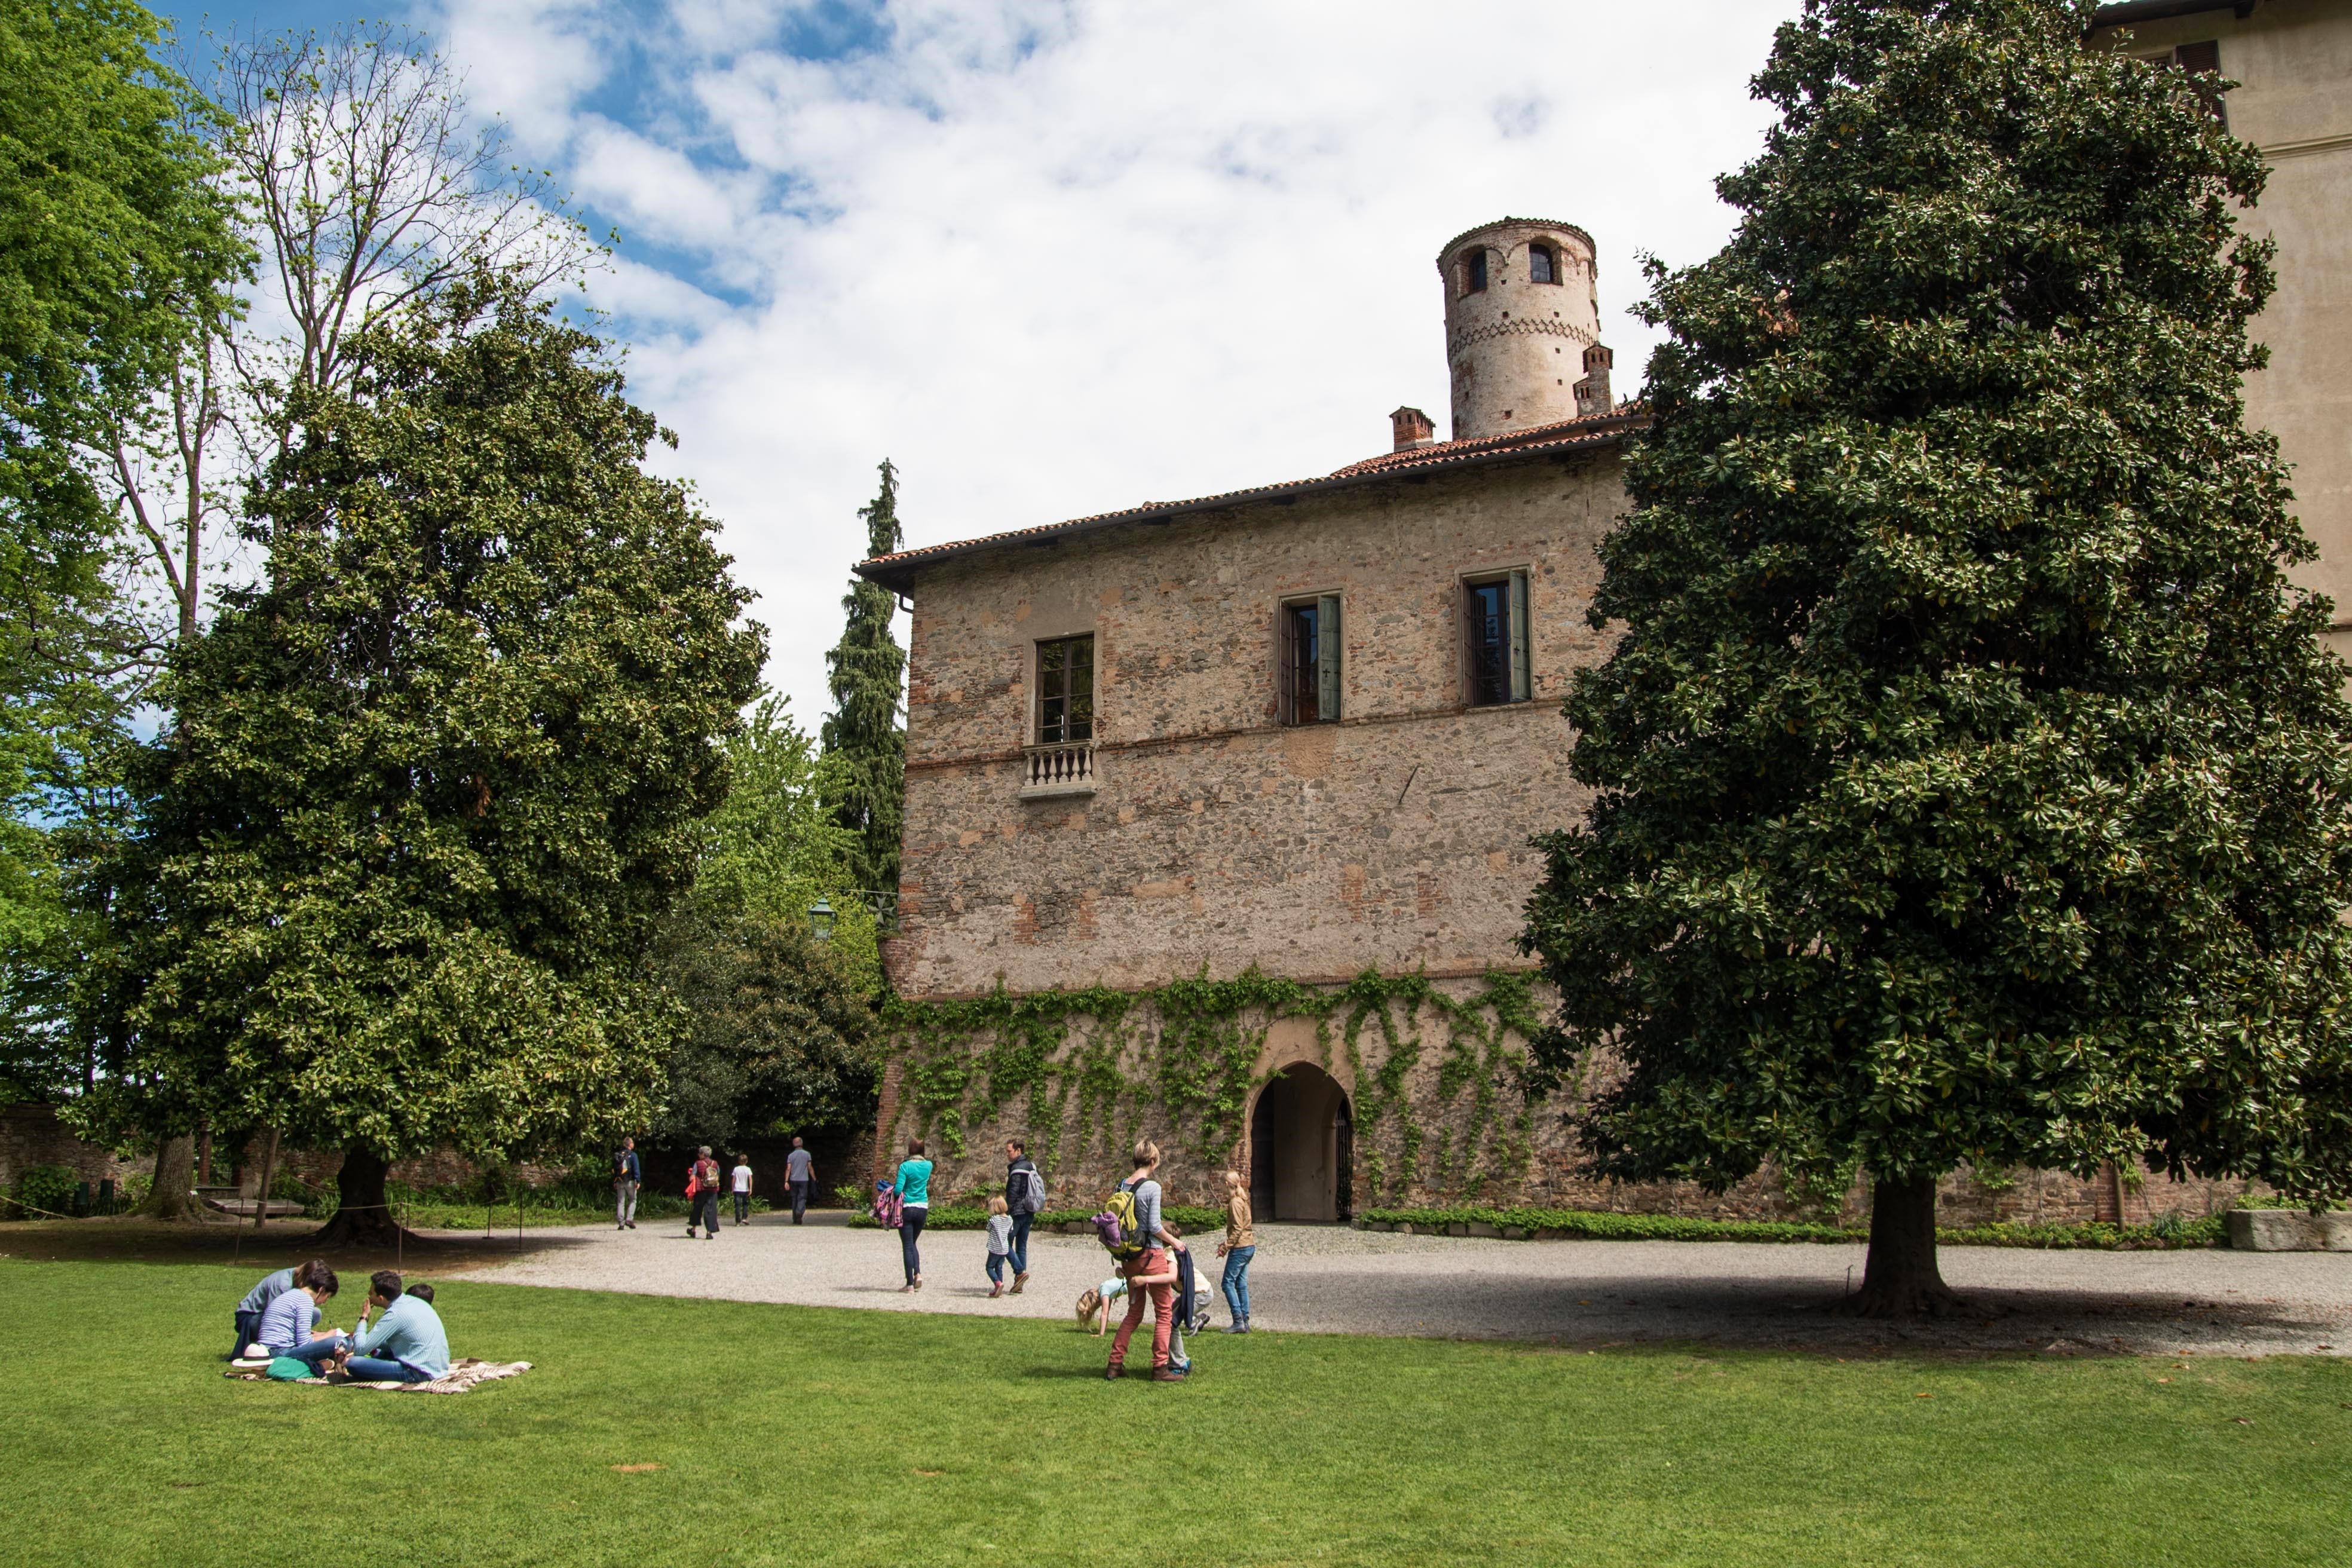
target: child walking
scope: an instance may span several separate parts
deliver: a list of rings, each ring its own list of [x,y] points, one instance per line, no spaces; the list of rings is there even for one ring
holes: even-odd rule
[[[992,1195],[989,1201],[990,1216],[987,1222],[987,1273],[992,1281],[990,1299],[996,1299],[1005,1293],[1004,1271],[1011,1250],[1013,1223],[1006,1200],[1001,1195]]]

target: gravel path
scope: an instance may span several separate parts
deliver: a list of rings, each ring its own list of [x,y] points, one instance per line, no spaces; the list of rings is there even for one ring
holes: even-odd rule
[[[1848,1321],[1824,1310],[1862,1274],[1860,1246],[1584,1241],[1538,1243],[1363,1233],[1333,1226],[1262,1225],[1251,1283],[1256,1322],[1274,1331],[1620,1343],[1668,1341],[1820,1347],[2181,1354],[2342,1353],[2352,1350],[2352,1254],[2066,1251],[1948,1247],[1940,1254],[1946,1281],[1969,1294],[1970,1312],[1959,1320],[1900,1328]],[[539,1232],[520,1258],[457,1276],[506,1283],[879,1310],[1069,1318],[1076,1297],[1111,1270],[1093,1238],[1039,1235],[1031,1241],[1032,1279],[1024,1296],[988,1300],[982,1235],[952,1231],[924,1237],[925,1289],[902,1296],[897,1236],[847,1227],[837,1214],[800,1227],[767,1215],[711,1240],[688,1240],[681,1226]],[[1212,1237],[1200,1258],[1213,1289],[1218,1268]]]

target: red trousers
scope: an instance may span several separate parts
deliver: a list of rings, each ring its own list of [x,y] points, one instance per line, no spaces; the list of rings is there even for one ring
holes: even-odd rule
[[[1152,1367],[1156,1373],[1169,1365],[1171,1339],[1173,1326],[1173,1287],[1164,1282],[1142,1287],[1129,1285],[1127,1313],[1114,1338],[1108,1365],[1115,1372],[1123,1366],[1132,1337],[1140,1321],[1148,1298],[1155,1311],[1152,1333]],[[1126,1276],[1130,1279],[1166,1271],[1168,1255],[1160,1247],[1146,1248],[1129,1267]]]

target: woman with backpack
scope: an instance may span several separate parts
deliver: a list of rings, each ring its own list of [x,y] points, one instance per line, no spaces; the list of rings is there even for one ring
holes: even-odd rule
[[[1170,1364],[1171,1339],[1175,1321],[1170,1251],[1182,1252],[1185,1244],[1167,1232],[1161,1219],[1161,1190],[1154,1176],[1161,1155],[1155,1142],[1140,1139],[1132,1149],[1135,1170],[1115,1193],[1107,1214],[1131,1213],[1132,1227],[1122,1226],[1117,1254],[1121,1258],[1130,1287],[1126,1315],[1113,1341],[1106,1377],[1113,1381],[1121,1376],[1129,1343],[1149,1300],[1155,1313],[1152,1338],[1152,1377],[1155,1382],[1181,1382],[1186,1374]]]
[[[900,1205],[902,1260],[906,1280],[900,1293],[918,1291],[922,1286],[919,1240],[928,1212],[928,1185],[934,1165],[924,1154],[924,1141],[918,1138],[908,1141],[908,1158],[898,1166],[894,1189]]]
[[[721,1179],[719,1164],[711,1156],[711,1147],[705,1145],[698,1148],[697,1156],[690,1167],[687,1195],[690,1205],[687,1237],[693,1239],[698,1223],[705,1222],[706,1239],[716,1239],[719,1230],[719,1193]]]

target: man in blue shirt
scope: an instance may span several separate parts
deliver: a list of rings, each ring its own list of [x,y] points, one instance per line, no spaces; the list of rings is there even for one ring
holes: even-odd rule
[[[635,1228],[635,1214],[642,1176],[641,1164],[631,1137],[625,1137],[620,1149],[614,1157],[614,1188],[616,1202],[616,1228]]]
[[[419,1298],[404,1294],[402,1276],[387,1269],[371,1276],[369,1301],[350,1342],[342,1368],[355,1381],[425,1383],[447,1373],[450,1361],[445,1329],[432,1305]],[[379,1313],[372,1328],[367,1318]]]

